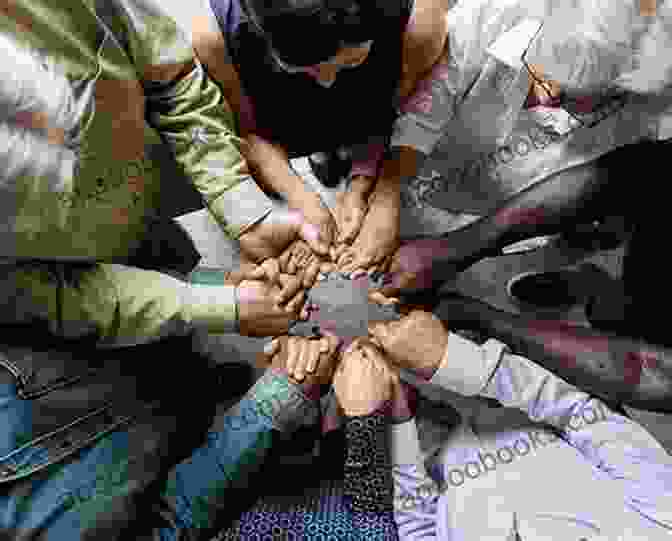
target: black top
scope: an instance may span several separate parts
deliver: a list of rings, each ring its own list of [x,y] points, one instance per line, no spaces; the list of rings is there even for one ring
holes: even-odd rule
[[[401,75],[403,36],[412,8],[412,0],[389,0],[376,31],[370,55],[361,66],[340,71],[334,85],[326,89],[305,73],[292,74],[282,70],[271,56],[267,41],[249,20],[238,0],[210,0],[213,11],[218,21],[245,92],[253,102],[260,132],[271,136],[272,140],[286,148],[291,155],[307,155],[314,152],[332,150],[344,145],[366,142],[371,136],[390,136],[396,113],[395,102]]]

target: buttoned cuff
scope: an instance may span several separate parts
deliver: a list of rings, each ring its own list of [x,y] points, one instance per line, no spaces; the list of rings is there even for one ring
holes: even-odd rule
[[[455,333],[449,333],[448,342],[444,356],[439,367],[430,383],[434,384],[465,396],[473,396],[481,394],[498,366],[506,346],[495,340],[490,340],[481,346]]]
[[[390,436],[389,440],[391,459],[392,465],[419,465],[423,464],[417,428],[415,418],[403,423],[389,425],[388,429]]]
[[[238,300],[235,286],[192,284],[185,284],[184,303],[187,321],[196,327],[211,333],[238,333]]]
[[[408,147],[413,149],[426,155],[430,154],[442,136],[442,132],[431,127],[423,125],[422,120],[409,114],[399,117],[395,125],[393,135],[390,144],[391,148]]]
[[[209,208],[216,219],[222,226],[227,236],[233,239],[238,239],[246,230],[266,217],[273,209],[272,200],[261,190],[252,177],[248,178],[233,186],[215,200],[211,202]]]

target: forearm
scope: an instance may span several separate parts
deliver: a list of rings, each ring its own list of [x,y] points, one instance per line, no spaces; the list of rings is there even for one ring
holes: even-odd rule
[[[63,338],[92,341],[101,347],[134,345],[155,340],[171,335],[185,335],[197,326],[213,332],[233,332],[237,324],[234,286],[214,287],[191,285],[165,274],[117,265],[42,263],[31,263],[26,265],[4,266],[0,275],[0,319],[7,324],[24,324],[45,323],[50,333]]]
[[[305,189],[302,178],[294,172],[290,165],[287,153],[276,143],[264,140],[258,134],[248,138],[249,151],[248,158],[256,180],[261,187],[268,193],[275,193],[284,196],[291,206],[295,206],[297,190]],[[259,140],[263,145],[273,145],[274,152],[263,151],[263,156],[255,160],[256,151],[254,147]]]
[[[284,373],[270,368],[240,402],[226,415],[223,431],[211,432],[206,443],[170,472],[162,497],[171,516],[172,524],[161,529],[158,536],[162,539],[179,539],[187,530],[199,539],[214,532],[224,519],[230,518],[231,510],[237,501],[244,500],[247,489],[252,486],[251,479],[260,469],[280,432],[292,432],[298,427],[306,416],[315,414],[316,402],[305,395],[298,386],[293,385]]]
[[[462,262],[461,268],[465,268],[485,257],[496,255],[504,247],[514,242],[537,235],[556,233],[570,225],[582,220],[589,221],[602,215],[602,209],[598,202],[604,195],[600,193],[606,188],[608,175],[589,164],[554,174],[516,195],[491,214],[459,230],[449,233],[436,242],[437,261],[442,259],[442,253],[454,263]]]
[[[449,301],[437,308],[437,313],[450,323],[452,313],[452,321],[482,331],[486,336],[495,338],[510,346],[515,353],[530,359],[559,377],[585,391],[602,397],[613,403],[622,403],[635,408],[663,412],[672,411],[672,351],[629,338],[606,334],[587,328],[567,325],[559,322],[541,321],[505,312],[475,300],[453,303]]]
[[[146,98],[145,117],[171,149],[177,162],[203,197],[210,211],[230,237],[237,238],[249,227],[272,211],[272,203],[253,181],[239,147],[240,141],[235,132],[236,119],[234,114],[222,97],[222,93],[215,82],[209,78],[202,64],[196,57],[189,40],[158,0],[112,0],[120,9],[119,23],[125,34],[120,41],[127,43],[127,52],[141,81]]]

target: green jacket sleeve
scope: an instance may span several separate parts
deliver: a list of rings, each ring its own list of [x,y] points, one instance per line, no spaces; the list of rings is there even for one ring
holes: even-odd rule
[[[234,132],[235,116],[224,100],[221,92],[214,81],[209,78],[194,52],[189,41],[172,18],[168,16],[157,0],[111,0],[118,4],[122,30],[129,54],[144,88],[147,101],[147,120],[171,148],[177,161],[202,195],[209,209],[230,237],[237,238],[249,227],[272,211],[272,202],[257,185],[249,173],[247,164],[240,151],[240,140]]]
[[[99,347],[136,345],[170,335],[188,334],[193,328],[201,328],[214,333],[235,332],[237,324],[235,286],[191,284],[161,273],[118,265],[94,264],[32,263],[0,265],[0,323],[15,324],[42,322],[47,324],[51,333],[65,338],[94,340]]]

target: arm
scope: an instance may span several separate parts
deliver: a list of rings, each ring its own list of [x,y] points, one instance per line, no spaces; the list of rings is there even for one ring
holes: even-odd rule
[[[450,334],[444,358],[431,382],[468,396],[481,395],[499,400],[504,406],[519,408],[535,421],[547,423],[559,431],[563,440],[576,449],[596,470],[596,474],[613,482],[614,488],[622,491],[627,506],[635,510],[646,520],[668,530],[672,530],[672,514],[669,509],[672,481],[672,459],[659,443],[643,428],[633,421],[610,410],[606,404],[569,384],[524,357],[509,354],[502,343],[491,340],[481,347],[455,334]],[[592,423],[584,416],[590,412]]]
[[[401,101],[400,116],[397,121],[391,143],[393,151],[385,157],[381,173],[374,190],[375,197],[391,204],[398,204],[399,179],[415,177],[422,162],[422,157],[430,153],[430,148],[439,138],[445,125],[452,115],[452,110],[445,108],[446,92],[450,98],[452,88],[444,81],[448,59],[448,26],[446,16],[446,2],[439,0],[416,0],[411,18],[404,34],[402,78],[399,94]]]
[[[453,323],[459,321],[507,344],[518,354],[531,359],[539,359],[536,363],[572,384],[582,389],[614,402],[645,410],[664,412],[672,412],[672,352],[667,349],[630,338],[606,334],[587,328],[549,321],[544,322],[509,313],[495,308],[477,300],[459,297],[453,300],[448,298],[438,306],[437,313],[451,319]]]
[[[297,428],[306,416],[316,414],[317,404],[306,386],[299,386],[291,383],[284,371],[271,367],[241,401],[227,415],[224,421],[225,430],[210,433],[205,444],[196,450],[189,459],[182,462],[171,471],[160,498],[162,514],[168,524],[154,530],[154,539],[177,540],[188,534],[193,535],[196,540],[210,538],[221,524],[223,518],[231,518],[227,514],[251,484],[251,477],[259,470],[280,432],[291,432]]]
[[[209,209],[228,235],[235,239],[272,211],[272,203],[255,183],[239,148],[240,140],[233,131],[235,123],[234,114],[223,100],[221,91],[207,75],[202,65],[196,57],[187,39],[155,0],[114,0],[119,6],[120,16],[127,38],[128,52],[141,80],[147,100],[147,119],[171,148],[177,161],[202,195]]]
[[[101,347],[134,345],[174,334],[186,334],[196,326],[214,332],[234,332],[237,327],[237,312],[234,286],[206,286],[186,283],[165,274],[117,265],[38,263],[0,266],[0,321],[6,324],[46,323],[50,332],[62,338],[91,340]]]

